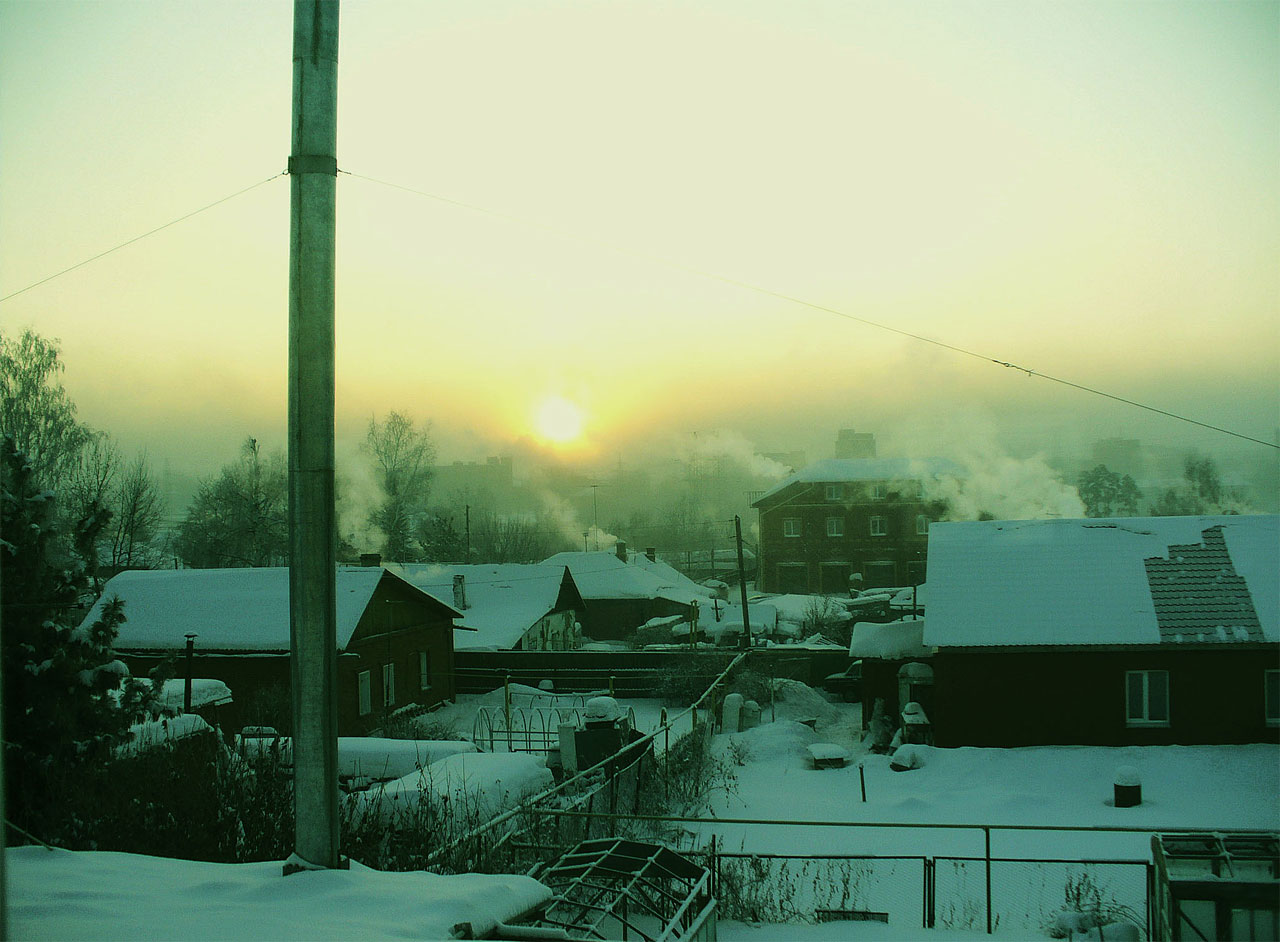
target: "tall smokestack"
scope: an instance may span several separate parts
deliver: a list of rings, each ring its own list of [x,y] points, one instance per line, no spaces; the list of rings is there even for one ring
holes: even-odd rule
[[[628,560],[626,544],[625,541],[618,540],[615,548],[617,556],[624,564]]]
[[[465,587],[465,575],[456,573],[453,577],[453,590],[454,608],[460,611],[464,611],[467,607]]]

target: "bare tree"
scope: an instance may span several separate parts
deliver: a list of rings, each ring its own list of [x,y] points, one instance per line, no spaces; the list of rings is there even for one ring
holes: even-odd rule
[[[381,499],[368,518],[370,523],[384,534],[383,555],[390,560],[407,561],[418,557],[415,533],[424,514],[433,471],[435,450],[429,436],[429,428],[416,429],[414,419],[393,410],[382,423],[371,417],[365,447],[372,457]]]
[[[144,453],[140,455],[122,471],[112,495],[113,518],[107,528],[110,541],[110,556],[112,565],[117,568],[129,568],[153,565],[157,553],[154,543],[166,508]]]

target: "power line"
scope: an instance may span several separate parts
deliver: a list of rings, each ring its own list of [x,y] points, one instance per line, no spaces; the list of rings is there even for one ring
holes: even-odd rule
[[[96,254],[0,298],[0,303],[4,302],[99,259],[152,235],[246,193],[288,173],[281,172],[169,221],[159,226]]]
[[[603,247],[615,252],[644,260],[839,317],[1019,372],[1180,421],[1268,447],[1280,449],[1280,445],[1083,384],[1026,367],[963,347],[814,302],[760,285],[697,268],[666,258],[635,250],[595,237],[591,237],[473,204],[346,170],[339,170],[345,175],[537,229],[576,241]]]

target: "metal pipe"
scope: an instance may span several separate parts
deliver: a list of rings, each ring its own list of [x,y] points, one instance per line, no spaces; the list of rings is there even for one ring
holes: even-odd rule
[[[735,527],[738,571],[740,586],[740,594],[743,611],[743,634],[742,645],[744,649],[750,650],[752,641],[749,618],[748,599],[745,578],[745,570],[741,529],[741,521],[739,516],[735,515]]]
[[[336,526],[334,503],[334,292],[336,196],[336,115],[339,0],[294,0],[292,148],[289,164],[291,187],[288,434],[291,666],[296,827],[294,856],[285,869],[340,867],[337,755]]]
[[[190,713],[192,706],[193,667],[194,642],[197,635],[193,633],[186,634],[184,699],[184,714]]]

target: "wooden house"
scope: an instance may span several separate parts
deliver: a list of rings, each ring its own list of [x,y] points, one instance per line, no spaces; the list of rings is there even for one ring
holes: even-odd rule
[[[1272,515],[940,523],[930,529],[929,607],[918,661],[932,673],[932,719],[938,745],[1119,744],[1196,744],[1280,742],[1280,518]]]
[[[169,660],[172,674],[184,677],[186,638],[194,635],[193,677],[219,679],[232,690],[239,723],[288,729],[290,713],[290,666],[289,572],[288,568],[126,571],[111,578],[84,623],[95,622],[105,601],[117,596],[124,602],[125,619],[114,647],[135,676],[145,676]],[[336,574],[338,735],[359,735],[381,725],[390,714],[413,705],[430,706],[454,696],[453,635],[459,611],[381,567],[339,567]]]

